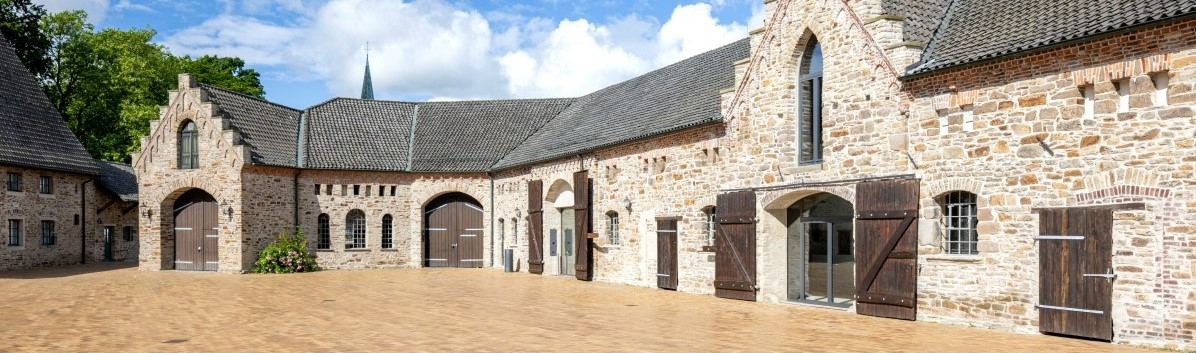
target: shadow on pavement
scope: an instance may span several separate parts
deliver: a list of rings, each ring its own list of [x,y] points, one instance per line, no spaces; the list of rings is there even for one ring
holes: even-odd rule
[[[101,262],[99,263],[91,263],[80,265],[78,264],[53,267],[26,269],[6,271],[0,271],[0,279],[31,279],[54,278],[68,277],[93,273],[111,271],[134,268],[137,266],[137,262]]]

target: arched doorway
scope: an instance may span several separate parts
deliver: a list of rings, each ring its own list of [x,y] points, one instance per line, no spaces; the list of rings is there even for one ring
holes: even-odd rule
[[[193,189],[186,192],[177,199],[174,204],[175,257],[174,266],[175,270],[208,271],[214,271],[218,269],[219,212],[216,200],[208,193],[199,189]]]
[[[556,258],[557,275],[574,276],[576,264],[576,226],[575,197],[573,188],[566,180],[558,179],[549,187],[545,201],[554,211],[545,211],[546,220],[544,220],[546,228],[548,251],[549,256]]]
[[[477,200],[463,193],[454,192],[437,197],[425,206],[424,219],[425,229],[423,238],[425,267],[448,267],[481,268],[483,264],[483,209]]]
[[[853,303],[855,291],[855,246],[853,224],[853,205],[848,201],[829,193],[818,193],[794,202],[787,210],[787,234],[788,300],[847,307]]]

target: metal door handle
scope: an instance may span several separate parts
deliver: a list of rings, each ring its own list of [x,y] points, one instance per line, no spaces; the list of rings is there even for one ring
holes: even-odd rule
[[[197,251],[202,251],[202,247],[197,247]]]
[[[452,244],[451,247],[457,247],[457,244]]]
[[[1113,280],[1117,278],[1117,275],[1113,273],[1111,268],[1108,268],[1107,273],[1087,274],[1083,274],[1084,277],[1102,277],[1106,279],[1111,283]]]

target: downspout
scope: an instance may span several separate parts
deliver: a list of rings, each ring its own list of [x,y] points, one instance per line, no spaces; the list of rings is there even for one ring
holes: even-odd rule
[[[488,172],[487,175],[489,179],[489,194],[490,199],[489,212],[491,213],[490,218],[491,245],[489,254],[491,267],[495,266],[494,258],[496,233],[495,230],[495,214],[494,210],[495,204],[495,183],[493,174]]]
[[[299,228],[300,221],[299,216],[299,178],[305,165],[305,154],[304,143],[306,136],[306,130],[304,122],[306,115],[305,111],[298,116],[298,134],[296,144],[296,163],[295,165],[297,170],[294,177],[293,188],[293,226],[296,232]]]
[[[293,210],[294,208],[293,217],[293,232],[298,231],[299,229],[299,177],[304,169],[297,169],[294,176],[293,189]]]
[[[87,223],[87,209],[86,188],[88,184],[94,181],[94,178],[86,180],[81,186],[81,221],[80,226],[81,242],[81,251],[80,264],[86,264],[86,245]]]

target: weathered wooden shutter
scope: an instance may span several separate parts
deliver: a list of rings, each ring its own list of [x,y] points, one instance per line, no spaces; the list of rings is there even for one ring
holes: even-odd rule
[[[542,180],[534,180],[529,182],[528,187],[528,239],[528,272],[534,274],[542,274],[544,266],[542,247],[543,237],[542,233],[543,227],[543,215],[542,211],[543,193],[543,184]]]
[[[592,240],[587,235],[592,233],[591,210],[591,202],[592,188],[587,171],[580,171],[573,174],[574,186],[575,238],[575,275],[578,280],[588,281],[592,280],[593,259],[592,250]]]
[[[919,179],[903,179],[857,183],[856,198],[857,217],[855,226],[857,271],[856,296],[858,314],[909,320],[916,320],[917,252],[917,224],[919,189]]]
[[[716,234],[716,264],[714,285],[716,296],[722,298],[756,301],[756,292],[756,194],[750,191],[744,191],[718,195],[716,205],[718,212],[716,216],[718,227]]]
[[[1039,253],[1040,273],[1039,324],[1042,332],[1109,340],[1113,337],[1112,306],[1112,282],[1114,277],[1111,264],[1112,210],[1104,208],[1039,209],[1040,235],[1037,239],[1040,247]]]
[[[678,232],[678,222],[676,218],[658,218],[657,223],[658,263],[657,272],[658,288],[676,290],[678,285],[678,266],[677,262],[678,256],[677,250]]]

